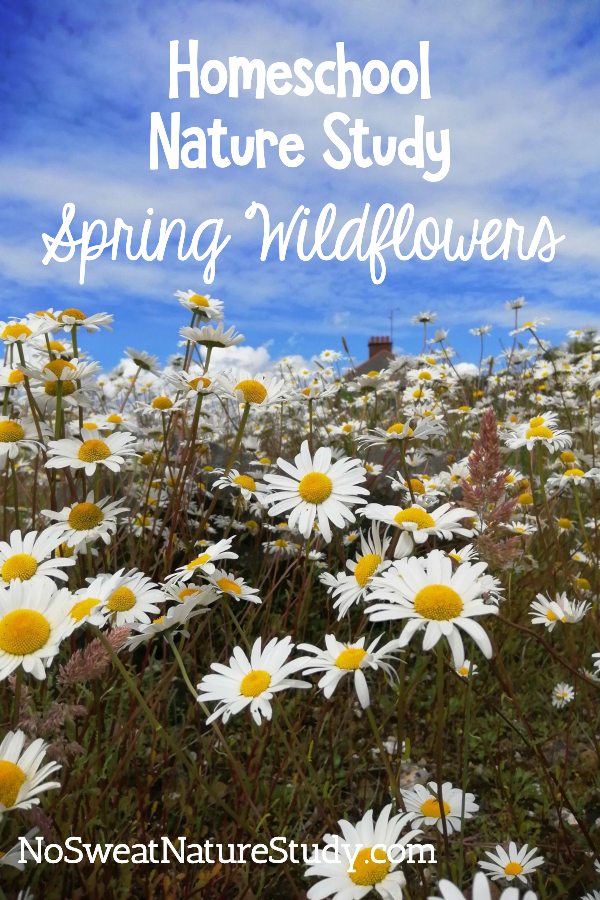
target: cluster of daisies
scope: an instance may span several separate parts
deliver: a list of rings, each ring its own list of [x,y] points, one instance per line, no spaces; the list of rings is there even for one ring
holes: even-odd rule
[[[424,311],[413,320],[423,328],[423,347],[417,357],[389,356],[370,369],[327,349],[309,365],[288,356],[264,374],[221,366],[218,351],[237,347],[245,339],[234,327],[224,328],[224,303],[189,289],[175,294],[192,319],[180,329],[180,347],[162,369],[156,357],[130,347],[116,370],[106,375],[80,346],[80,337],[111,326],[110,314],[48,309],[0,322],[5,358],[0,370],[0,468],[3,472],[5,537],[0,543],[0,679],[11,678],[16,710],[13,728],[0,743],[0,814],[37,805],[43,792],[60,788],[43,739],[31,740],[18,727],[20,686],[42,680],[60,655],[93,634],[129,628],[123,654],[164,637],[209,726],[249,712],[257,727],[278,713],[281,692],[313,691],[329,701],[337,690],[371,717],[371,692],[394,686],[408,646],[449,659],[456,675],[471,682],[479,669],[464,646],[489,661],[495,653],[488,626],[506,601],[509,575],[540,572],[536,541],[560,564],[565,588],[553,597],[540,592],[530,606],[531,627],[547,629],[547,639],[585,619],[593,605],[598,556],[595,492],[600,476],[592,437],[600,432],[600,344],[593,333],[569,333],[570,349],[552,351],[539,336],[540,320],[518,323],[523,298],[508,304],[516,317],[511,342],[496,359],[483,357],[488,325],[472,330],[482,346],[481,366],[461,367],[443,329],[427,335],[436,315]],[[406,882],[404,870],[384,849],[427,839],[427,828],[447,839],[479,811],[474,795],[439,779],[407,789],[387,785],[398,808],[386,804],[377,819],[369,809],[356,825],[341,819],[340,832],[355,862],[329,861],[326,849],[339,835],[324,835],[324,848],[308,863],[309,900],[360,900],[374,890],[386,900],[399,900]],[[257,554],[274,584],[297,565],[323,586],[314,607],[330,605],[333,620],[319,644],[297,641],[291,634],[243,635],[225,663],[221,646],[194,688],[179,650],[199,617],[230,616],[262,604],[261,590],[238,573],[247,553]],[[491,897],[488,878],[524,884],[544,861],[534,848],[508,841],[480,860],[470,896],[482,900]],[[495,469],[485,474],[485,449],[477,457],[476,442],[484,443],[485,415],[493,404],[499,437]],[[555,682],[550,703],[558,710],[577,701],[577,683]],[[437,889],[443,900],[462,898],[461,887],[440,879]],[[486,539],[500,549],[493,568],[483,556]]]

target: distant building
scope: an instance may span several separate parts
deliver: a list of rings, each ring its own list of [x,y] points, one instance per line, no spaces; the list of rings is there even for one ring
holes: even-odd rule
[[[379,372],[387,368],[388,361],[394,358],[395,354],[392,351],[392,342],[390,336],[379,336],[377,337],[371,337],[368,344],[369,354],[369,358],[364,362],[357,366],[355,371],[357,375],[363,375],[374,371]]]

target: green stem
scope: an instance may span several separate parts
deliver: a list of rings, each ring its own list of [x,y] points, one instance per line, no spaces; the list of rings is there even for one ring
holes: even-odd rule
[[[15,522],[17,529],[20,529],[19,499],[17,477],[15,463],[11,458],[10,463],[12,476],[14,500]]]
[[[56,401],[55,435],[55,439],[58,440],[61,435],[62,404],[62,399],[63,387],[62,382],[59,377],[56,383],[57,388]]]
[[[14,693],[14,700],[12,720],[12,726],[14,730],[18,726],[20,719],[20,706],[23,671],[22,666],[19,666],[16,675]]]
[[[398,809],[404,809],[404,805],[398,783],[394,775],[389,757],[382,740],[381,735],[374,716],[370,706],[366,708],[366,713],[376,742],[390,782],[390,787],[396,800]],[[401,755],[401,747],[399,751]]]
[[[448,862],[450,857],[448,836],[443,797],[442,741],[444,724],[444,662],[442,641],[439,640],[437,646],[437,716],[436,739],[436,749],[435,753],[437,781],[438,801],[442,825],[445,849],[445,855]],[[442,876],[442,860],[438,857],[438,878]]]
[[[458,868],[458,886],[462,887],[464,840],[464,821],[466,802],[466,792],[468,777],[468,763],[470,736],[471,702],[472,698],[473,668],[471,663],[469,670],[467,685],[467,692],[465,704],[465,714],[463,748],[462,782],[461,823]]]

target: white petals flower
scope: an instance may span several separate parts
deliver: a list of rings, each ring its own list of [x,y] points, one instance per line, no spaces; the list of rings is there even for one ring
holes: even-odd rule
[[[196,315],[202,318],[217,320],[223,320],[224,303],[208,294],[199,294],[191,290],[186,291],[176,291],[174,296],[177,297],[181,305],[191,311]]]
[[[175,572],[168,576],[166,580],[179,583],[188,581],[193,578],[196,574],[203,573],[207,575],[213,575],[216,569],[214,562],[219,560],[228,559],[237,559],[239,555],[231,550],[231,545],[233,538],[227,538],[219,541],[215,544],[202,548],[202,553],[187,564],[178,568]]]
[[[119,578],[111,584],[112,590],[110,595],[103,600],[102,611],[109,616],[116,626],[126,625],[136,622],[148,624],[150,620],[149,613],[159,613],[159,607],[155,604],[164,602],[166,598],[165,592],[141,572],[134,570],[124,575],[118,572]],[[112,575],[103,575],[98,579],[100,589],[103,584],[99,579],[112,579]]]
[[[396,677],[396,671],[388,660],[396,661],[397,657],[392,655],[399,645],[398,640],[393,640],[376,649],[383,635],[379,635],[365,650],[365,636],[353,643],[342,643],[330,634],[325,634],[325,650],[307,643],[298,645],[298,650],[315,654],[315,659],[305,658],[305,667],[302,671],[303,676],[325,671],[318,684],[327,699],[331,697],[344,676],[353,673],[354,677],[354,685],[361,707],[365,710],[370,704],[370,697],[364,670],[371,669],[376,670],[381,669],[391,678]]]
[[[258,594],[258,589],[249,586],[242,577],[238,577],[221,569],[216,569],[209,579],[211,584],[219,593],[226,594],[237,601],[245,600],[259,604],[262,602]]]
[[[417,784],[414,790],[401,790],[407,811],[411,816],[412,824],[418,827],[422,825],[429,826],[435,825],[443,834],[442,810],[444,814],[447,834],[451,834],[455,831],[460,831],[462,827],[461,815],[463,799],[463,793],[461,789],[453,787],[451,783],[447,782],[442,785],[442,807],[439,801],[437,783],[429,782],[427,786]],[[480,807],[474,802],[474,795],[466,792],[464,818],[469,820]]]
[[[46,463],[46,468],[61,468],[84,469],[86,475],[93,476],[98,465],[103,465],[114,472],[118,472],[125,461],[125,457],[137,455],[132,446],[135,442],[135,436],[128,432],[115,432],[100,438],[98,432],[90,431],[82,433],[82,440],[74,439],[60,439],[49,442],[48,459]]]
[[[306,539],[310,536],[315,518],[325,541],[329,542],[332,538],[330,522],[342,529],[347,521],[352,522],[356,519],[349,507],[364,502],[361,495],[368,494],[368,490],[360,485],[365,479],[365,470],[359,460],[345,457],[333,462],[331,449],[324,447],[317,449],[313,459],[308,448],[308,442],[304,440],[299,454],[295,458],[295,466],[279,457],[278,465],[287,475],[267,474],[263,477],[270,492],[260,499],[269,507],[269,515],[273,516],[291,510],[288,521],[290,528],[297,528]]]
[[[79,327],[84,327],[88,333],[99,331],[101,326],[111,331],[110,326],[114,318],[112,315],[105,313],[99,313],[88,316],[83,312],[76,308],[69,308],[62,311],[57,317],[57,321],[62,325],[65,332],[69,332]]]
[[[565,683],[559,683],[552,689],[552,703],[553,707],[560,709],[566,706],[573,701],[575,694],[573,687]]]
[[[40,802],[38,795],[44,791],[60,788],[60,782],[48,780],[49,776],[62,767],[56,761],[43,764],[48,745],[40,738],[32,742],[27,748],[23,750],[26,736],[22,730],[7,733],[0,745],[0,819],[7,810],[16,809],[30,809]]]
[[[479,861],[479,866],[489,872],[492,880],[504,879],[511,881],[516,878],[524,884],[527,880],[527,876],[535,872],[544,861],[544,856],[535,857],[538,848],[529,849],[527,843],[518,850],[516,844],[511,841],[508,848],[508,852],[500,845],[496,845],[495,852],[485,851],[489,861]]]
[[[148,624],[136,624],[132,626],[139,632],[127,641],[126,646],[129,650],[133,650],[159,634],[170,631],[171,635],[180,634],[188,638],[189,634],[182,626],[195,616],[209,612],[208,605],[215,597],[214,593],[211,598],[207,591],[203,595],[197,593],[172,607],[163,615],[153,620]]]
[[[538,592],[535,600],[530,604],[532,620],[532,624],[544,624],[551,632],[558,622],[573,624],[581,621],[592,605],[584,601],[570,601],[565,593],[557,593],[554,601]]]
[[[232,488],[236,490],[246,499],[251,499],[253,495],[257,495],[257,484],[253,476],[240,473],[237,469],[232,468],[227,475],[221,473],[225,470],[215,470],[219,477],[215,481],[213,485],[214,489]]]
[[[111,536],[117,529],[117,516],[121,513],[130,511],[125,507],[120,505],[119,501],[109,502],[108,496],[95,503],[93,491],[88,493],[85,501],[76,503],[65,507],[59,512],[48,509],[40,511],[48,518],[53,519],[58,523],[55,527],[61,538],[69,547],[74,547],[83,542],[88,543],[92,542],[99,538],[106,544],[110,544]]]
[[[69,613],[71,605],[71,593],[65,588],[58,590],[49,579],[28,582],[12,581],[9,586],[0,591],[0,680],[5,679],[21,666],[26,673],[31,673],[38,681],[46,678],[46,669],[58,653],[61,641],[71,633],[75,624]]]
[[[207,724],[220,717],[226,722],[234,715],[248,707],[255,722],[260,725],[263,717],[269,721],[272,716],[271,701],[275,692],[291,688],[310,689],[310,683],[288,677],[302,669],[305,660],[288,660],[294,646],[289,636],[280,640],[274,638],[261,650],[261,637],[254,642],[249,659],[240,647],[235,647],[228,666],[214,662],[211,667],[213,672],[205,675],[197,687],[199,693],[198,702],[217,702],[217,707],[207,720]]]
[[[36,451],[43,445],[39,443],[37,429],[32,419],[24,419],[16,420],[0,414],[0,467],[4,467],[7,459],[12,460],[16,459],[20,449],[25,449]]]
[[[394,423],[386,429],[380,428],[373,429],[358,439],[359,446],[386,446],[403,441],[424,439],[432,435],[443,435],[445,431],[444,425],[440,422],[427,418],[418,418],[410,424],[410,419],[405,423]]]
[[[556,427],[556,417],[546,415],[533,417],[529,423],[525,423],[510,430],[503,436],[507,447],[514,450],[524,446],[529,450],[534,449],[538,444],[543,447],[547,447],[551,452],[558,450],[564,450],[572,445],[572,436],[566,431]]]
[[[492,590],[497,591],[495,579],[483,574],[488,565],[484,562],[459,564],[453,571],[453,562],[440,550],[433,550],[426,558],[411,557],[401,560],[379,577],[369,599],[386,601],[368,607],[366,611],[372,621],[408,619],[399,639],[401,647],[406,646],[417,631],[424,628],[423,650],[431,650],[442,637],[446,638],[452,651],[455,667],[460,668],[466,660],[460,630],[471,636],[486,658],[493,656],[491,642],[481,625],[473,620],[473,616],[497,614],[497,606],[484,601],[482,595]]]
[[[220,321],[216,328],[210,325],[206,325],[199,328],[187,326],[180,328],[180,334],[185,340],[211,348],[226,348],[235,346],[245,340],[244,335],[235,332],[234,325],[224,332],[223,323]]]
[[[401,836],[401,832],[411,817],[405,814],[391,815],[392,806],[387,804],[374,822],[373,809],[368,810],[360,821],[355,825],[346,820],[339,820],[340,836],[326,833],[323,838],[324,844],[308,862],[308,867],[305,872],[306,877],[318,877],[322,879],[307,890],[307,900],[323,900],[329,896],[334,900],[361,900],[374,890],[384,900],[402,900],[402,889],[407,881],[398,866],[403,854],[399,851],[421,832],[414,830]]]
[[[455,534],[466,537],[472,536],[472,531],[459,524],[465,518],[470,519],[475,515],[474,511],[457,507],[452,507],[450,503],[445,504],[433,510],[425,511],[420,505],[412,506],[405,509],[398,506],[385,506],[371,502],[361,509],[360,513],[370,519],[397,527],[407,531],[417,544],[426,542],[431,534],[449,541]]]
[[[224,394],[242,404],[248,404],[261,410],[268,409],[273,406],[288,398],[291,390],[285,380],[279,379],[272,373],[258,373],[253,375],[248,371],[240,369],[223,371],[218,377],[218,385]]]
[[[42,583],[51,589],[55,588],[52,578],[67,580],[69,576],[62,570],[75,564],[74,559],[56,558],[49,558],[63,541],[61,529],[52,527],[40,532],[29,532],[23,536],[19,530],[13,530],[8,541],[0,541],[0,585],[15,580],[32,584]]]

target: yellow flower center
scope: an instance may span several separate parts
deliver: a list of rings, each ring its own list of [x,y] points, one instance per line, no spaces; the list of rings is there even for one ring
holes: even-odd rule
[[[0,422],[0,443],[15,442],[21,440],[24,436],[24,430],[20,424],[11,420]]]
[[[114,612],[125,612],[130,610],[135,605],[136,599],[135,595],[132,590],[126,587],[122,587],[114,591],[110,597],[107,606],[108,609]]]
[[[13,370],[10,374],[7,379],[10,384],[18,384],[24,382],[24,376],[22,372],[18,370]]]
[[[38,566],[36,559],[30,555],[21,553],[15,554],[7,558],[2,565],[1,574],[4,581],[8,582],[14,579],[18,579],[22,581],[29,580],[36,573]]]
[[[15,324],[10,324],[5,327],[2,333],[2,339],[8,339],[12,338],[19,340],[31,336],[32,332],[28,326],[20,323],[13,323]]]
[[[107,422],[111,423],[112,424],[119,424],[123,421],[122,417],[118,414],[110,414],[107,418]]]
[[[267,391],[263,384],[256,380],[252,379],[247,379],[238,383],[235,387],[236,391],[240,390],[246,403],[252,403],[261,404],[267,396]]]
[[[585,474],[582,469],[576,468],[572,468],[565,471],[564,474],[567,477],[581,477]]]
[[[60,381],[61,387],[61,392],[63,397],[73,394],[76,388],[74,381],[67,379]],[[44,385],[44,391],[48,396],[57,397],[59,388],[58,385],[58,381],[47,381]]]
[[[68,521],[69,526],[76,530],[88,530],[97,526],[105,519],[102,510],[94,503],[83,502],[75,505],[71,510],[69,514]]]
[[[304,476],[299,484],[299,495],[306,502],[314,504],[320,504],[327,500],[331,494],[333,489],[333,482],[328,476],[322,473],[312,472]]]
[[[264,457],[259,460],[260,464],[265,465],[270,465],[271,463],[271,459],[267,457]]]
[[[247,529],[252,530],[257,530],[259,526],[258,527],[258,523],[254,520],[248,520],[245,524]]]
[[[86,598],[77,602],[70,610],[70,616],[78,622],[90,614],[92,609],[100,602],[98,598]]]
[[[387,434],[403,434],[406,427],[406,432],[407,436],[411,436],[413,434],[413,430],[409,427],[401,423],[395,423],[387,429]]]
[[[222,591],[234,593],[236,595],[240,595],[242,592],[242,588],[234,581],[225,577],[218,579],[217,584]]]
[[[412,523],[416,524],[418,529],[432,528],[436,525],[433,517],[419,507],[413,507],[399,512],[394,516],[394,521],[400,526],[406,523]]]
[[[209,307],[209,303],[208,299],[204,296],[196,294],[194,294],[188,298],[188,302],[192,303],[197,306],[205,308]]]
[[[463,603],[459,594],[448,586],[439,584],[431,584],[421,589],[414,598],[414,610],[424,618],[433,620],[446,621],[453,619],[460,615],[463,608]]]
[[[71,370],[75,370],[76,367],[71,363],[67,361],[59,359],[55,359],[45,364],[43,371],[47,371],[59,378],[60,378],[63,373],[66,369]]]
[[[548,610],[546,614],[546,616],[547,620],[552,621],[556,621],[559,619],[556,615],[552,610]]]
[[[66,318],[70,318],[75,319],[81,321],[85,320],[86,316],[82,311],[76,308],[68,308],[62,312],[59,316],[59,321],[64,322]]]
[[[509,473],[505,477],[505,482],[510,484],[514,482],[514,475],[513,475]]]
[[[529,423],[531,428],[540,427],[538,426],[544,425],[545,421],[545,420],[543,416],[539,416],[532,418]]]
[[[211,379],[201,376],[189,380],[189,385],[192,389],[196,390],[199,385],[203,388],[208,388],[211,383]]]
[[[558,526],[563,529],[570,529],[572,522],[569,518],[563,517],[562,517],[558,519]]]
[[[467,676],[469,674],[469,670],[467,666],[463,666],[457,670],[459,675],[463,676]]]
[[[409,484],[414,494],[424,495],[426,491],[425,487],[422,481],[416,478],[412,479],[408,482],[404,482],[405,487],[409,488]]]
[[[54,340],[49,342],[50,349],[54,352],[62,353],[66,349],[63,343],[59,341]]]
[[[282,548],[287,548],[288,544],[288,542],[284,539],[278,539],[273,542],[273,546],[275,547]]]
[[[533,498],[531,494],[527,492],[518,495],[518,503],[522,505],[533,505]]]
[[[263,670],[253,670],[244,676],[240,685],[240,693],[246,697],[256,697],[263,693],[269,686],[271,682],[271,675],[267,672]]]
[[[426,371],[422,371],[424,372],[420,372],[418,376],[419,380],[431,380],[432,378],[432,374]]]
[[[247,490],[252,491],[256,491],[256,485],[255,480],[251,476],[245,475],[239,475],[233,479],[234,483]]]
[[[553,436],[553,432],[547,427],[543,425],[536,426],[530,427],[526,433],[526,438],[529,439],[534,438],[551,439]]]
[[[187,570],[192,570],[199,566],[203,565],[211,559],[210,554],[206,553],[200,556],[192,561],[187,565]]]
[[[425,817],[436,818],[441,818],[442,813],[439,801],[434,798],[428,798],[421,806],[421,812]],[[446,817],[450,812],[450,806],[443,800],[443,812]]]
[[[385,879],[389,871],[391,865],[386,853],[383,849],[379,848],[365,848],[359,851],[352,867],[354,871],[348,871],[348,875],[353,883],[359,886],[366,887],[374,885],[379,883]]]
[[[103,460],[109,457],[111,453],[109,446],[103,441],[98,439],[91,439],[83,442],[78,451],[78,458],[85,462],[95,462]]]
[[[177,594],[179,600],[183,602],[185,600],[189,597],[197,593],[197,588],[185,588]]]
[[[576,458],[574,453],[569,450],[565,450],[560,454],[560,458],[562,462],[566,464],[574,462]]]
[[[374,378],[372,377],[376,377],[380,374],[379,372],[375,370],[372,370],[367,373],[367,377]]]
[[[0,621],[0,649],[9,654],[16,656],[23,656],[31,654],[42,648],[47,642],[50,635],[50,626],[45,616],[34,610],[25,609],[21,608],[7,613]]]
[[[504,867],[504,871],[506,875],[520,875],[523,871],[523,867],[520,863],[516,862],[510,862]]]
[[[466,405],[463,405],[458,408],[458,411],[462,412],[466,412],[465,413],[470,411],[470,407]]]
[[[381,556],[378,554],[367,554],[360,559],[357,563],[354,573],[356,580],[361,587],[365,587],[371,577],[376,571],[382,560]]]
[[[14,806],[20,790],[26,779],[25,775],[18,765],[6,760],[0,760],[0,804],[7,808]]]
[[[367,652],[362,648],[356,648],[348,647],[339,654],[336,659],[335,662],[336,667],[347,670],[356,670],[360,668],[360,664],[367,654]]]
[[[162,410],[166,410],[172,408],[173,402],[167,397],[163,396],[159,396],[153,400],[151,405],[153,409]]]
[[[525,322],[522,327],[525,328],[529,328],[533,327],[534,322]]]
[[[590,584],[588,580],[584,577],[579,577],[575,579],[575,583],[578,588],[584,590],[589,590]]]
[[[157,617],[152,620],[152,624],[160,624],[164,622],[164,615],[160,615],[162,616]]]

